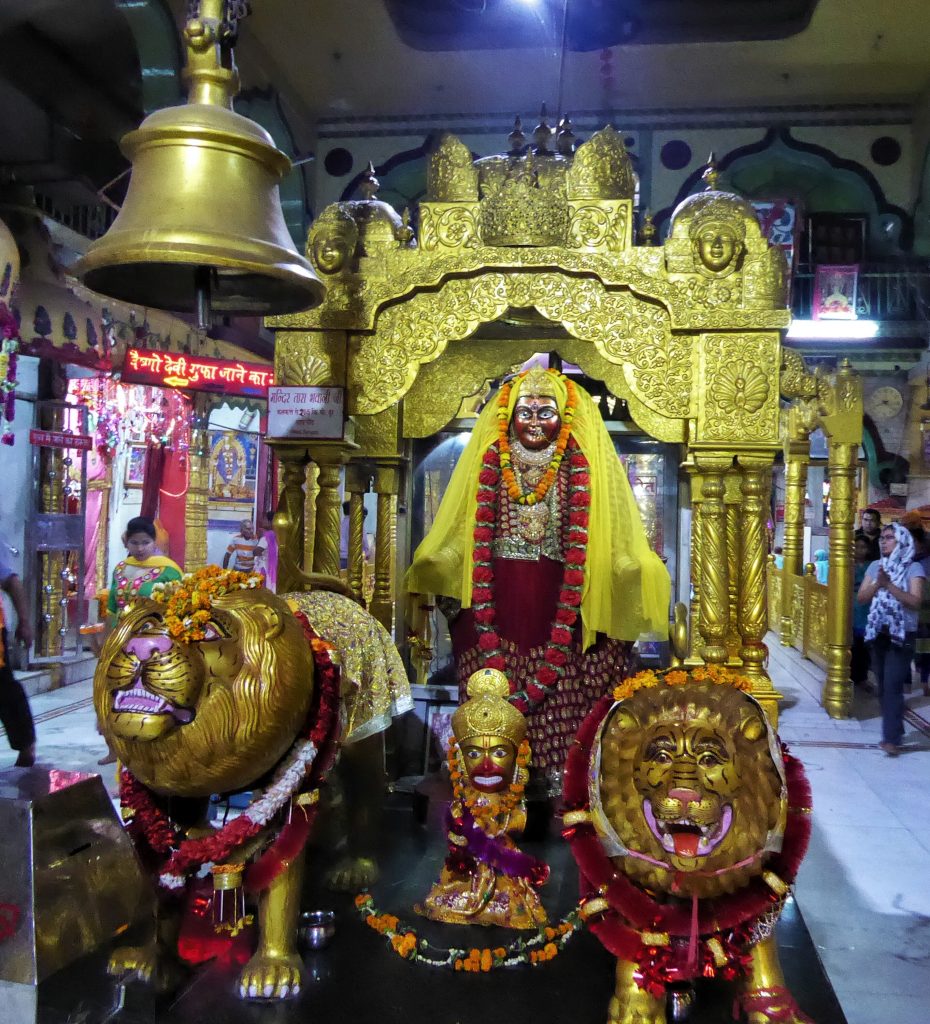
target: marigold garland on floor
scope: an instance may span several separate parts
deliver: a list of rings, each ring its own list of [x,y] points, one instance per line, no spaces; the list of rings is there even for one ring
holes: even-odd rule
[[[570,940],[583,926],[585,918],[585,900],[556,924],[541,929],[528,939],[519,937],[507,945],[493,948],[445,949],[433,945],[419,936],[415,928],[393,915],[380,913],[370,893],[365,892],[355,896],[355,906],[367,925],[387,939],[390,947],[400,956],[408,960],[429,966],[476,973],[522,966],[538,966],[555,958]]]

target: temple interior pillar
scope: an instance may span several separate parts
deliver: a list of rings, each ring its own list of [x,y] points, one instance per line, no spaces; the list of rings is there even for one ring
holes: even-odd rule
[[[378,459],[375,465],[374,490],[377,495],[377,512],[375,542],[375,566],[374,589],[370,608],[371,614],[381,622],[393,636],[394,616],[394,578],[396,555],[396,512],[401,472],[401,459]]]
[[[727,661],[726,637],[729,626],[729,572],[727,552],[727,522],[725,500],[725,478],[733,463],[733,454],[695,453],[695,463],[702,476],[700,516],[701,552],[700,595],[700,630],[703,641],[701,654],[705,662],[721,664]]]
[[[854,575],[854,538],[856,507],[856,479],[859,444],[831,441],[829,447],[830,505],[829,561],[827,602],[826,675],[822,693],[822,704],[832,718],[845,718],[850,716],[853,695],[850,677],[850,652],[852,640],[852,610]]]
[[[782,599],[780,630],[781,644],[790,647],[793,637],[791,576],[801,576],[803,565],[803,543],[809,451],[809,442],[806,436],[801,440],[789,440],[785,447],[785,482]]]
[[[347,562],[347,580],[356,599],[361,601],[363,596],[364,548],[364,496],[371,488],[371,474],[363,463],[353,462],[346,467],[346,490],[349,496],[349,520]]]

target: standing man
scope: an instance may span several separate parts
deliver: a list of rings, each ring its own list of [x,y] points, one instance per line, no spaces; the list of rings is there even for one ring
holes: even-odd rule
[[[882,527],[881,514],[876,508],[866,508],[861,513],[861,528],[856,531],[855,538],[864,537],[870,546],[870,557],[873,561],[880,557],[879,542]]]
[[[34,724],[26,695],[20,683],[15,679],[10,664],[10,653],[7,630],[3,618],[3,609],[0,603],[0,719],[6,731],[10,746],[18,752],[15,767],[32,767],[35,762],[35,731]],[[9,595],[17,616],[15,637],[28,647],[33,643],[33,633],[29,621],[27,603],[21,580],[0,554],[0,586]]]
[[[253,524],[251,519],[244,519],[241,523],[239,533],[233,537],[224,556],[223,565],[224,570],[229,567],[230,556],[233,556],[232,570],[249,573],[257,571],[256,561],[264,568],[266,560],[266,540],[255,536]]]

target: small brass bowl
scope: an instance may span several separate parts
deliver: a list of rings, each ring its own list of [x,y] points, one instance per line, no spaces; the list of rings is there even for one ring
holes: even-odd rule
[[[307,950],[320,950],[327,946],[335,934],[335,912],[328,910],[302,912],[299,917],[298,928],[299,939]]]

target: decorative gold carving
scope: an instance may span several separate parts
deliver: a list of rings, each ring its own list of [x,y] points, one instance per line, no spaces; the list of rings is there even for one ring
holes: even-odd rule
[[[806,441],[802,447],[799,443],[787,445],[785,456],[785,498],[783,551],[782,604],[780,636],[782,645],[791,646],[793,638],[792,597],[789,580],[800,574],[801,569],[807,469]]]
[[[707,335],[704,339],[704,379],[701,397],[703,408],[699,435],[701,441],[724,440],[734,443],[778,443],[778,391],[777,386],[778,340],[775,335],[756,334],[752,335]]]
[[[576,150],[572,164],[565,175],[568,199],[597,199],[602,200],[633,199],[636,185],[632,164],[621,134],[609,126],[594,134]]]
[[[470,149],[451,133],[446,132],[442,135],[436,148],[430,157],[427,166],[427,197],[430,202],[446,203],[463,202],[476,202],[478,198],[478,173],[473,163]]]
[[[468,337],[481,324],[496,320],[510,307],[535,307],[544,317],[561,324],[575,337],[593,341],[599,352],[612,363],[623,364],[632,391],[646,405],[668,417],[684,417],[690,414],[692,371],[688,339],[672,334],[667,313],[661,306],[643,303],[629,291],[606,291],[597,280],[576,280],[557,273],[522,275],[488,273],[477,279],[450,279],[438,294],[420,294],[381,313],[376,336],[360,347],[351,369],[356,412],[373,413],[394,403],[410,388],[420,364],[436,359],[451,341]],[[443,316],[436,316],[437,304],[441,305]]]
[[[194,428],[191,433],[191,439],[188,452],[189,480],[185,513],[185,567],[187,571],[193,571],[208,564],[207,534],[208,524],[208,484],[209,470],[208,445],[206,431],[200,428]]]
[[[570,219],[568,231],[568,245],[573,248],[600,251],[618,251],[628,248],[631,243],[631,227],[632,205],[628,200],[620,201],[593,203],[569,203]]]
[[[309,459],[305,446],[272,440],[265,440],[275,451],[282,467],[282,488],[278,506],[272,521],[278,545],[277,589],[279,593],[286,593],[300,588],[304,555],[304,535],[305,499],[304,488],[307,464]]]
[[[318,481],[318,492],[316,496],[312,572],[338,577],[340,573],[340,544],[342,515],[340,487],[341,470],[349,455],[350,449],[356,447],[346,442],[308,442],[308,451],[312,460],[319,468]]]
[[[370,474],[358,463],[350,463],[346,468],[346,489],[349,495],[349,521],[347,563],[349,585],[356,600],[361,601],[363,597],[364,557],[364,496],[368,491],[371,483]]]
[[[343,332],[331,331],[327,332],[282,332],[276,337],[275,356],[275,375],[277,383],[284,385],[299,386],[342,385],[345,379],[346,339]]]
[[[477,215],[477,203],[473,206],[433,203],[420,203],[420,245],[425,252],[430,252],[440,248],[449,249],[461,249],[474,248],[481,244]]]
[[[537,246],[564,245],[567,233],[568,217],[565,189],[565,161],[561,158],[536,159],[531,151],[524,156],[512,157],[489,157],[478,161],[481,198],[480,209],[481,236],[485,244],[501,246],[524,245]]]
[[[803,357],[798,351],[782,346],[781,355],[780,392],[783,397],[788,399],[797,398],[811,399],[817,395],[817,380],[814,374],[807,370]]]
[[[731,454],[713,454],[695,453],[695,462],[703,478],[700,509],[701,527],[701,567],[700,628],[705,643],[701,655],[707,663],[724,663],[728,657],[725,642],[729,618],[728,565],[726,547],[726,516],[724,502],[724,478],[734,460]]]
[[[396,507],[400,481],[400,460],[383,460],[376,464],[374,487],[377,497],[377,512],[375,546],[375,572],[374,589],[370,609],[372,615],[382,623],[389,632],[393,632],[394,614],[394,569],[396,558]]]
[[[359,233],[355,220],[344,204],[332,204],[315,220],[309,231],[306,248],[306,254],[318,271],[324,275],[335,275],[352,269],[354,265]]]

